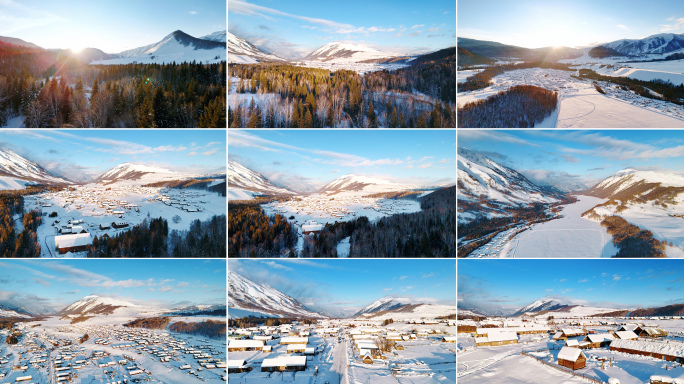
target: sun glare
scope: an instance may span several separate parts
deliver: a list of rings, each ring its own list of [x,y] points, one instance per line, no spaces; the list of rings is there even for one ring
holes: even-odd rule
[[[81,52],[84,48],[85,47],[73,47],[69,49],[72,51],[72,52],[77,54]]]

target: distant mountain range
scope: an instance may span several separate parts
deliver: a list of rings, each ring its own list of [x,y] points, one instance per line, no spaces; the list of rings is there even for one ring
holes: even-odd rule
[[[86,64],[99,64],[162,63],[172,63],[193,62],[214,63],[226,60],[226,31],[218,31],[211,34],[196,38],[182,31],[178,30],[171,33],[156,43],[147,45],[117,53],[106,53],[96,48],[86,48],[77,52],[67,49],[50,49],[50,51],[73,57]],[[19,46],[37,49],[44,49],[36,45],[14,38],[0,36],[0,44]]]
[[[585,47],[546,47],[533,49],[494,42],[461,37],[457,39],[459,66],[486,64],[491,64],[496,59],[507,59],[556,61],[563,59],[573,59],[578,58],[586,54],[591,58],[620,57],[628,58],[645,57],[653,55],[662,56],[678,53],[684,54],[684,34],[662,33],[639,39],[623,39],[611,42]]]
[[[396,63],[413,65],[428,62],[455,62],[456,58],[455,46],[432,52],[427,52],[419,54],[408,54],[385,52],[364,44],[345,41],[333,41],[318,48],[299,59],[287,59],[265,51],[243,38],[228,32],[227,42],[228,62],[239,63],[280,62],[293,62],[310,61],[334,64],[355,63]]]
[[[228,161],[227,178],[229,189],[229,199],[250,199],[257,195],[266,194],[295,194],[295,192],[289,188],[276,186],[269,179],[258,173],[229,158]]]

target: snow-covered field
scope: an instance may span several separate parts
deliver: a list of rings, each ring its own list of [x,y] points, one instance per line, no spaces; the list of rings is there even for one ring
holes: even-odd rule
[[[564,258],[609,257],[614,255],[617,251],[612,242],[612,238],[598,222],[581,217],[581,214],[606,200],[588,196],[578,196],[578,201],[563,208],[561,212],[561,218],[530,226],[519,226],[503,232],[499,234],[489,242],[471,253],[470,257],[557,257]],[[523,228],[527,229],[510,240],[510,236]]]
[[[226,370],[215,367],[217,362],[226,362],[226,343],[224,339],[210,339],[165,331],[122,327],[123,323],[131,319],[106,316],[99,316],[74,325],[55,316],[36,322],[19,323],[17,326],[23,334],[17,345],[0,344],[0,374],[6,374],[0,381],[13,382],[20,377],[31,376],[30,383],[55,383],[58,375],[71,374],[75,383],[108,383],[126,379],[130,382],[137,379],[153,384],[222,383]],[[86,334],[90,337],[83,343],[78,342]],[[179,369],[187,364],[189,368]]]
[[[44,213],[42,225],[38,229],[37,233],[42,249],[42,257],[85,257],[85,252],[71,253],[60,255],[55,248],[55,238],[58,230],[66,228],[70,220],[83,220],[80,226],[93,236],[100,237],[105,234],[111,237],[120,232],[125,231],[147,219],[162,217],[168,221],[169,230],[188,230],[192,221],[197,219],[204,221],[216,215],[226,215],[226,198],[214,192],[188,189],[184,190],[137,186],[89,184],[73,187],[74,191],[47,192],[25,197],[25,210],[40,209]],[[128,228],[100,230],[100,224],[111,226],[112,222],[124,222],[129,224]],[[53,212],[57,212],[57,217],[48,217]]]
[[[459,70],[457,73],[457,82],[460,83],[465,82],[467,78],[476,74],[483,71],[485,69],[473,69],[469,70]]]
[[[551,121],[546,121],[538,126],[548,126],[560,128],[622,128],[645,127],[671,128],[684,126],[684,107],[662,101],[641,97],[630,91],[624,91],[609,83],[599,81],[599,85],[607,94],[599,94],[591,81],[581,81],[570,76],[577,76],[578,72],[534,68],[505,72],[493,78],[493,85],[480,90],[469,92],[462,92],[457,95],[457,101],[459,106],[472,101],[483,99],[516,85],[533,85],[559,92],[560,106],[555,124]]]

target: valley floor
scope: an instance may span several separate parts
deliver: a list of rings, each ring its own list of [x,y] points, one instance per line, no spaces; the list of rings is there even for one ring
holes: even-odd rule
[[[614,255],[617,251],[612,242],[612,238],[598,222],[581,217],[582,213],[607,200],[587,196],[578,196],[578,202],[563,207],[560,218],[539,224],[527,225],[520,226],[500,233],[488,243],[472,252],[469,257],[531,257],[536,258],[553,257],[567,258],[608,257]],[[511,238],[516,232],[523,231]]]
[[[632,92],[619,89],[616,85],[605,82],[598,82],[599,86],[605,91],[605,95],[598,93],[591,81],[582,81],[569,76],[577,76],[579,72],[535,68],[503,72],[492,79],[493,85],[480,90],[458,93],[457,100],[459,107],[469,102],[483,99],[517,85],[532,85],[559,92],[559,106],[556,117],[546,120],[534,127],[539,128],[623,128],[639,127],[668,128],[684,127],[684,107],[671,103],[638,96]]]

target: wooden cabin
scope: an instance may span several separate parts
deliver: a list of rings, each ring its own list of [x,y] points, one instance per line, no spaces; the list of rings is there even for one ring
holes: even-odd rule
[[[558,358],[558,364],[571,369],[576,370],[586,367],[586,357],[583,353],[579,348],[569,347],[564,347],[559,351]]]

